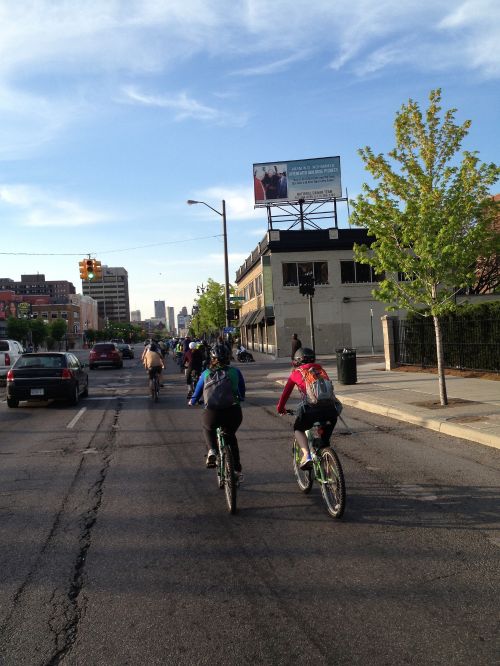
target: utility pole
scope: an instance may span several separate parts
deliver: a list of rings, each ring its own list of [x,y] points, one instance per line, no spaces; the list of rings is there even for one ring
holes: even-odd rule
[[[302,274],[299,278],[299,292],[303,295],[307,296],[309,304],[310,333],[311,339],[311,348],[315,350],[314,320],[313,313],[313,299],[315,291],[314,280],[314,276],[312,272]]]

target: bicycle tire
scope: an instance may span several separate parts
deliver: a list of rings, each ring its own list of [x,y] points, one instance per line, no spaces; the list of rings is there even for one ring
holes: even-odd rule
[[[302,470],[300,467],[300,461],[302,457],[302,452],[295,438],[292,447],[292,456],[294,473],[300,490],[306,494],[310,492],[313,484],[313,474],[312,469],[306,470]]]
[[[321,488],[321,492],[329,514],[336,519],[340,519],[344,513],[346,501],[346,492],[344,476],[341,464],[336,452],[330,447],[326,447],[321,451],[319,463],[323,477],[320,484]]]
[[[223,460],[224,472],[224,488],[227,506],[230,513],[235,515],[237,507],[237,486],[232,453],[229,447],[225,446],[221,451],[221,455]]]

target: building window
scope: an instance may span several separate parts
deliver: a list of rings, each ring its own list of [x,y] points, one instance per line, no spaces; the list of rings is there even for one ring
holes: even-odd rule
[[[314,277],[314,283],[317,285],[329,285],[328,272],[328,265],[327,261],[320,261],[316,262],[282,263],[283,279],[283,286],[298,286],[300,280],[303,275],[313,273]]]
[[[67,320],[68,318],[68,313],[66,312],[61,312],[61,318]]]
[[[341,281],[343,284],[362,283],[374,283],[382,281],[385,277],[384,273],[378,275],[370,265],[351,261],[340,261],[341,269]]]
[[[42,312],[41,315],[42,319],[43,319],[47,320],[48,318],[48,312]]]
[[[262,293],[262,276],[260,275],[256,278],[255,283],[255,289],[256,295],[261,295]]]
[[[53,319],[57,319],[58,317],[58,313],[56,312],[51,312],[51,318]]]

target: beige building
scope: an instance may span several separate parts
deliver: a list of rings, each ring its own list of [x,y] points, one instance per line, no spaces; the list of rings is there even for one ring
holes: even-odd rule
[[[104,328],[110,322],[130,322],[129,292],[128,285],[128,273],[124,267],[109,267],[103,264],[102,269],[103,279],[99,281],[94,280],[90,281],[82,281],[82,291],[84,295],[90,296],[97,301],[99,317],[102,323],[100,328]]]
[[[236,273],[237,294],[244,297],[239,324],[243,344],[251,349],[283,357],[290,354],[292,333],[297,333],[304,346],[311,346],[309,298],[298,292],[302,274],[313,273],[316,292],[312,298],[315,346],[317,354],[333,353],[337,348],[356,348],[359,352],[382,351],[384,345],[380,318],[386,313],[384,304],[375,300],[371,294],[377,283],[377,278],[370,266],[355,263],[353,256],[353,243],[369,244],[370,240],[365,229],[316,229],[312,230],[270,230]]]

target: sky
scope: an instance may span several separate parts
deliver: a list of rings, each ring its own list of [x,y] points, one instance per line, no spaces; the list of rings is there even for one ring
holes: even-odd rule
[[[225,282],[221,216],[204,205],[186,205],[188,199],[203,201],[219,211],[226,200],[229,280],[268,230],[265,209],[254,209],[252,164],[340,156],[342,187],[352,199],[370,178],[357,151],[368,144],[376,153],[386,153],[394,147],[394,116],[411,97],[425,110],[431,89],[442,88],[442,109],[457,108],[456,122],[473,121],[462,149],[477,150],[483,162],[499,162],[500,68],[500,2],[494,0],[120,0],[0,0],[0,276],[19,280],[22,274],[42,273],[50,280],[70,280],[81,294],[78,262],[89,254],[109,266],[124,266],[128,271],[131,310],[139,309],[143,318],[154,316],[154,300],[163,300],[176,311],[194,304],[197,289],[210,279]],[[339,202],[339,227],[348,226],[347,205]]]

